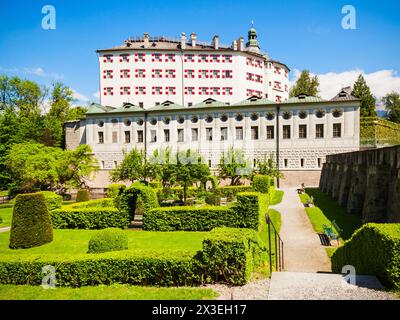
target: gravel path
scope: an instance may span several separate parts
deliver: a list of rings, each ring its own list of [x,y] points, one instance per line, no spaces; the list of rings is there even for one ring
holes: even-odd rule
[[[10,227],[3,227],[5,228],[0,228],[0,233],[6,232],[10,230]]]
[[[252,281],[247,284],[243,286],[232,287],[225,285],[217,284],[207,285],[206,287],[211,289],[217,292],[220,296],[215,300],[267,300],[269,291],[270,279],[264,279],[260,280]]]
[[[281,203],[271,207],[281,213],[282,225],[280,233],[282,239],[284,243],[284,259],[285,271],[304,272],[331,272],[331,264],[324,248],[321,244],[318,234],[314,231],[311,223],[308,218],[295,188],[285,188],[283,198]]]

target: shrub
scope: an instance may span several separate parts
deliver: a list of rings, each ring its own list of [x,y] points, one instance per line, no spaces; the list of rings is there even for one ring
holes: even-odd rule
[[[53,192],[49,191],[42,191],[41,193],[44,195],[46,203],[50,211],[53,210],[61,208],[63,200],[63,197]]]
[[[236,196],[237,193],[244,192],[249,192],[253,191],[253,188],[250,186],[226,186],[222,187],[218,187],[216,192],[222,197],[232,198]]]
[[[346,265],[350,265],[354,266],[358,274],[370,274],[375,275],[387,286],[399,290],[400,288],[400,224],[378,224],[370,223],[364,225],[354,233],[350,239],[344,242],[343,246],[339,247],[332,255],[332,269],[334,273],[342,273],[342,267]]]
[[[218,194],[214,193],[208,193],[205,197],[205,202],[210,205],[216,206],[220,206],[221,201],[221,197]]]
[[[100,253],[114,251],[120,251],[128,249],[128,238],[126,234],[122,230],[113,228],[108,228],[110,229],[105,229],[95,234],[90,240],[88,246],[88,253]]]
[[[34,194],[21,194],[17,196],[15,206],[14,206],[11,230],[9,247],[13,249],[37,247],[53,241],[53,231],[48,209],[44,195],[40,193]]]
[[[90,195],[88,190],[84,189],[79,189],[81,190],[78,190],[76,198],[76,202],[82,202],[89,201],[90,199]]]
[[[88,208],[82,207],[75,208],[70,206],[64,206],[60,209],[58,209],[51,212],[51,216],[54,228],[61,229],[102,229],[115,227],[116,228],[124,228],[128,226],[130,222],[130,216],[126,212],[122,212],[113,207],[99,207],[95,208],[89,207]]]
[[[270,185],[270,177],[266,175],[255,175],[252,182],[252,186],[255,192],[268,193]]]
[[[101,199],[91,200],[83,202],[74,203],[64,206],[64,208],[98,208],[111,207],[115,207],[115,200],[112,198],[103,198]]]
[[[0,223],[1,225],[3,221],[1,217],[0,218]]]
[[[163,187],[162,184],[162,182],[157,180],[153,180],[151,181],[150,181],[148,185],[153,188],[158,189]]]
[[[121,193],[125,190],[126,186],[123,184],[110,184],[107,188],[107,197],[110,198],[115,198]]]

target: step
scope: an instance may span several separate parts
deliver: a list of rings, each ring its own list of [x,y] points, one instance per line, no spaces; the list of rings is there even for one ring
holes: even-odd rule
[[[343,275],[330,273],[315,273],[293,272],[273,272],[271,279],[269,293],[269,300],[315,300],[366,299],[370,297],[379,297],[381,293],[383,297],[386,293],[375,291],[385,289],[375,276],[365,275],[356,275],[356,285],[348,284],[344,279]]]

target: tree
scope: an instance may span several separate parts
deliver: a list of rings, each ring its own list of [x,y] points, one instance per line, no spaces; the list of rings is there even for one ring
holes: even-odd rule
[[[268,159],[267,159],[266,155],[263,160],[257,160],[257,165],[256,172],[261,175],[267,175],[274,178],[282,178],[283,174],[279,171],[275,162],[272,155],[270,155]]]
[[[319,90],[319,81],[317,76],[312,77],[309,71],[307,70],[303,70],[300,75],[295,84],[290,90],[289,95],[290,97],[294,97],[300,94],[305,94],[311,96],[318,96]]]
[[[351,95],[357,98],[361,99],[360,110],[360,116],[363,117],[375,117],[377,116],[376,107],[375,109],[376,100],[372,94],[369,87],[366,82],[363,76],[360,74],[357,80],[354,85]]]
[[[227,178],[231,179],[231,185],[239,185],[241,179],[247,177],[252,174],[252,169],[250,164],[246,158],[243,151],[234,149],[231,147],[226,154],[224,153],[221,158],[218,168],[219,176],[222,180]]]
[[[187,191],[188,187],[210,175],[210,171],[209,167],[205,164],[199,154],[189,149],[189,150],[178,152],[176,156],[177,160],[176,164],[174,166],[174,175],[175,181],[183,186],[183,200],[186,205]]]
[[[174,156],[170,148],[155,150],[149,160],[147,164],[148,175],[152,178],[156,179],[161,180],[163,188],[171,186],[175,183],[175,177],[174,173],[176,161],[176,156]]]
[[[392,92],[387,94],[383,99],[387,113],[387,116],[388,120],[398,123],[400,123],[400,94],[396,92]]]
[[[132,182],[139,180],[146,180],[149,175],[147,169],[146,161],[144,152],[136,149],[132,149],[128,154],[123,150],[124,157],[123,161],[114,169],[110,173],[112,183],[113,182],[124,181],[128,180]]]

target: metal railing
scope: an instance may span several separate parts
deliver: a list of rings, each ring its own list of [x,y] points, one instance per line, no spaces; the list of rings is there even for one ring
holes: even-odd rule
[[[270,275],[272,275],[273,267],[273,261],[272,256],[275,255],[275,271],[282,271],[284,268],[284,244],[282,240],[279,235],[279,233],[273,223],[267,212],[266,214],[266,222],[268,226],[268,241],[269,261]],[[272,241],[272,232],[274,236]],[[274,253],[273,255],[273,251],[275,251]]]

